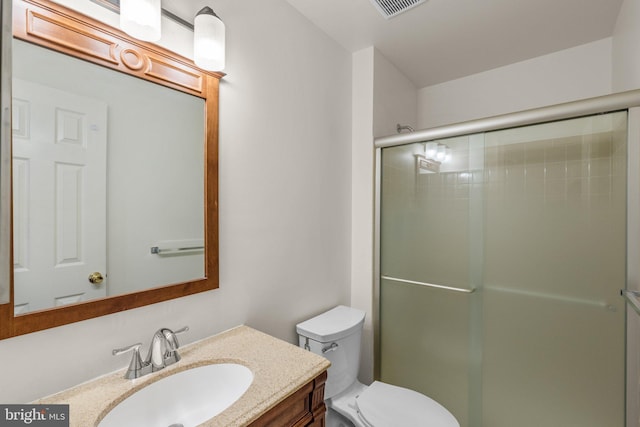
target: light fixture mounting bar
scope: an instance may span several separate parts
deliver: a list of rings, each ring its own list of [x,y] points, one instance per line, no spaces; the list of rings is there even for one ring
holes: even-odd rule
[[[161,10],[163,16],[179,24],[184,26],[192,31],[194,30],[194,26],[189,22],[183,19],[171,12],[163,8]],[[120,10],[120,0],[91,0],[92,2],[108,9],[114,12],[119,14]]]

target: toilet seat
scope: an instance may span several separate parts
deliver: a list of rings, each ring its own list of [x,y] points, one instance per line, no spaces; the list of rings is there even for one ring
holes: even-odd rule
[[[437,402],[423,394],[404,388],[376,381],[356,397],[356,404],[359,416],[366,425],[373,427],[423,426],[427,427],[460,427],[454,416]]]

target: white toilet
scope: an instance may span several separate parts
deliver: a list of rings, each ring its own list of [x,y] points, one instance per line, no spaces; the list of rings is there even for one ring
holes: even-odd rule
[[[459,423],[451,413],[434,400],[418,392],[376,381],[369,386],[361,384],[356,378],[359,368],[360,340],[366,312],[345,306],[339,306],[331,310],[301,323],[296,326],[300,346],[325,357],[331,362],[325,387],[325,402],[330,412],[335,411],[358,427],[459,427]]]

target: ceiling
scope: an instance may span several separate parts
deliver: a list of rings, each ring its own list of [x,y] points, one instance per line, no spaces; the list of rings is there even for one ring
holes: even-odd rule
[[[287,2],[350,52],[373,46],[390,61],[419,88],[466,76],[594,41],[611,36],[623,0],[429,0],[388,20],[383,17],[369,0],[280,0]],[[165,0],[174,9],[189,17],[196,14],[198,6],[208,2],[200,0],[181,1]]]
[[[294,7],[348,50],[353,52],[373,45],[419,88],[462,77],[604,38],[612,34],[622,0],[429,0],[387,21],[368,0],[286,0]]]

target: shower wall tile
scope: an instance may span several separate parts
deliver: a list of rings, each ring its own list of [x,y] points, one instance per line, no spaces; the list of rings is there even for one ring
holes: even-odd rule
[[[532,146],[526,149],[525,154],[525,165],[536,165],[543,164],[545,159],[545,151],[543,147],[535,145],[528,143]]]
[[[579,178],[588,174],[588,163],[581,160],[568,160],[566,164],[566,176],[568,179],[575,178]]]
[[[611,176],[591,176],[589,179],[589,191],[590,195],[609,196],[612,190],[611,185]]]
[[[567,165],[566,161],[562,162],[552,161],[554,162],[545,162],[544,171],[544,175],[545,179],[550,180],[564,180],[567,175]]]
[[[469,197],[469,186],[470,185],[462,183],[464,184],[459,184],[455,186],[454,191],[454,197],[457,199],[462,199],[467,200]]]
[[[494,200],[501,197],[506,198],[513,203],[521,203],[526,199],[536,204],[540,197],[557,208],[564,206],[559,200],[574,202],[597,196],[600,202],[606,194],[611,198],[615,188],[611,181],[613,176],[624,176],[626,168],[624,138],[615,139],[612,131],[599,134],[566,137],[537,141],[530,141],[504,145],[503,137],[496,135],[496,141],[491,141],[492,135],[488,134],[488,146],[485,157],[485,165],[487,188],[487,197]]]
[[[600,176],[611,176],[611,166],[612,160],[611,156],[608,157],[594,158],[589,161],[589,177]]]
[[[603,135],[598,134],[594,135],[591,135],[586,139],[590,139],[590,157],[595,158],[599,157],[610,158],[612,154],[612,146],[611,135]]]
[[[530,179],[528,178],[525,182],[525,195],[532,200],[539,198],[544,198],[545,182],[543,179]]]
[[[541,164],[527,164],[525,170],[525,176],[527,180],[543,180],[545,176],[545,171]]]
[[[471,172],[461,172],[457,174],[457,183],[460,184],[467,184],[471,183],[472,179],[471,180],[472,174]]]

